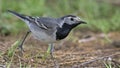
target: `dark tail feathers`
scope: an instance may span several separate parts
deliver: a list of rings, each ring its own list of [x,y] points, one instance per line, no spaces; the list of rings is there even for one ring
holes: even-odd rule
[[[9,12],[23,20],[29,20],[26,16],[18,13],[14,11],[8,10],[7,11]]]

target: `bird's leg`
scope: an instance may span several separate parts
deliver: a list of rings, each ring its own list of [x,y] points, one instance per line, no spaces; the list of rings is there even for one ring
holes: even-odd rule
[[[54,48],[54,44],[52,43],[53,44],[49,44],[49,46],[47,52],[51,57],[52,61],[53,60],[55,67],[55,68],[59,68],[59,66],[57,62],[55,60],[53,54]]]
[[[51,55],[51,58],[55,58],[53,57],[54,45],[53,44],[49,44],[49,46],[47,52],[48,53]]]
[[[25,40],[31,31],[30,30],[28,31],[27,32],[23,39],[19,45],[20,46],[18,46],[21,52],[25,51],[23,49],[23,44],[25,41]]]

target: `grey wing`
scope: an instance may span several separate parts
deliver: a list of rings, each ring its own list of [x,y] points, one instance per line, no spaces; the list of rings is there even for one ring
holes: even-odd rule
[[[58,23],[56,19],[55,18],[41,17],[36,17],[28,16],[21,14],[18,13],[10,10],[7,11],[15,15],[20,18],[20,19],[24,21],[29,25],[29,23],[34,23],[39,27],[43,29],[47,29],[46,30],[55,28],[56,26],[57,28],[57,23]]]
[[[51,18],[39,17],[35,17],[34,20],[37,26],[40,26],[38,27],[43,28],[47,30],[56,28],[57,26],[58,28],[58,23],[56,19],[55,18]]]

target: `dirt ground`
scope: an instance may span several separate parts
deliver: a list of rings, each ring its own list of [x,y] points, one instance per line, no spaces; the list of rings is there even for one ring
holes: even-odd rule
[[[63,68],[105,68],[105,64],[103,63],[111,63],[111,65],[115,68],[119,68],[120,66],[120,32],[113,32],[109,33],[106,35],[102,33],[85,32],[75,31],[77,32],[72,32],[71,35],[68,36],[70,37],[62,41],[56,43],[55,46],[54,54],[55,60],[57,64],[58,67]],[[23,36],[21,35],[19,36],[0,36],[0,54],[1,52],[0,61],[0,68],[4,66],[8,63],[11,62],[10,67],[13,68],[20,67],[20,65],[23,66],[25,66],[29,68],[33,67],[40,68],[54,68],[55,66],[53,62],[49,56],[45,59],[43,57],[45,54],[48,46],[45,44],[37,40],[36,40],[30,35],[27,39],[24,45],[24,49],[25,51],[23,54],[23,56],[21,56],[18,49],[15,50],[15,52],[14,56],[10,57],[6,54],[11,46],[17,39],[18,37],[19,39]],[[108,38],[105,37],[107,36]],[[12,58],[12,62],[11,60]]]

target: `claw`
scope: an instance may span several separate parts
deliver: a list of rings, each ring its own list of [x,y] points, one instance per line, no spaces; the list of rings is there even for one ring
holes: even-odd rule
[[[22,46],[23,45],[19,45],[18,48],[20,52],[20,56],[23,56],[24,51],[25,52]]]
[[[25,52],[21,44],[20,46],[19,44],[18,48],[19,48],[21,52]]]
[[[25,36],[22,41],[18,47],[20,49],[21,55],[23,55],[24,49],[23,48],[23,44],[25,41],[25,40],[31,31],[27,31],[26,35]]]

